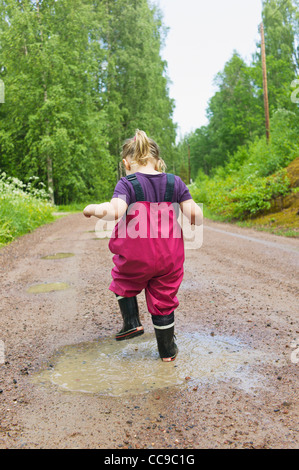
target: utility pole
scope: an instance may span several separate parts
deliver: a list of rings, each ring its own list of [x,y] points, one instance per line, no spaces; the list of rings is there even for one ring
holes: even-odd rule
[[[269,110],[268,93],[267,78],[266,59],[265,42],[264,31],[264,27],[263,23],[260,24],[261,44],[262,63],[263,77],[263,84],[264,104],[265,114],[266,132],[267,142],[269,142],[270,138],[270,125]]]

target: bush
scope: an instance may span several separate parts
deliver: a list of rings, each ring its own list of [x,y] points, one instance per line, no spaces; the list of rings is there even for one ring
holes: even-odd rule
[[[299,155],[299,144],[298,140],[299,124],[294,113],[284,110],[277,110],[271,120],[271,139],[268,144],[265,137],[259,138],[245,146],[240,147],[235,154],[230,157],[228,163],[223,167],[219,167],[215,169],[212,177],[208,177],[202,171],[198,173],[195,183],[190,186],[190,192],[195,201],[205,203],[211,211],[227,220],[237,219],[242,220],[256,215],[261,212],[270,208],[272,199],[278,196],[283,196],[290,191],[290,183],[284,168]]]
[[[231,220],[235,219],[242,220],[255,215],[262,211],[270,208],[272,199],[278,196],[284,196],[290,189],[290,183],[285,171],[283,170],[276,174],[266,178],[255,176],[249,177],[243,182],[230,176],[224,180],[214,179],[206,181],[199,191],[197,184],[189,188],[192,196],[196,202],[204,202],[212,212],[227,220]]]
[[[37,178],[33,178],[26,184],[16,178],[8,177],[3,172],[0,176],[0,245],[7,244],[17,237],[31,231],[37,227],[54,219],[53,212],[53,208],[48,201],[48,195],[41,184],[39,184]]]

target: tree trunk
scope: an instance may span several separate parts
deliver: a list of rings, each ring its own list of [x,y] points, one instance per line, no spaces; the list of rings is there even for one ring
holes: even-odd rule
[[[47,178],[48,190],[51,204],[53,205],[55,204],[54,193],[53,172],[53,162],[51,157],[47,152],[46,159]],[[47,100],[47,87],[45,75],[43,72],[42,82],[43,80],[44,96],[44,102],[48,101]],[[36,3],[38,19],[41,27],[41,23],[39,11],[39,0],[36,0]],[[42,27],[40,31],[41,37],[41,43],[43,46],[43,34]],[[48,135],[48,122],[46,119],[46,132]]]

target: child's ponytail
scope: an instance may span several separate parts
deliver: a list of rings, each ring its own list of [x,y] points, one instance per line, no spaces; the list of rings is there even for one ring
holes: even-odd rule
[[[140,165],[145,165],[149,155],[150,147],[149,139],[144,131],[137,129],[135,133],[134,140],[135,146],[133,156],[133,161]]]
[[[155,159],[155,167],[156,171],[163,172],[167,171],[166,170],[166,165],[164,161],[160,156],[160,149],[158,145],[154,140],[150,138],[149,140],[150,148],[150,153],[151,157]]]
[[[148,138],[145,132],[141,130],[137,129],[134,137],[126,140],[123,145],[122,150],[122,158],[130,157],[132,159],[132,163],[136,163],[138,165],[145,166],[150,158],[154,159],[156,168],[157,171],[164,172],[166,168],[165,162],[160,158],[160,151],[159,147],[153,139]]]
[[[164,161],[160,157],[157,161],[156,166],[156,170],[160,172],[165,172],[166,170],[166,165]]]

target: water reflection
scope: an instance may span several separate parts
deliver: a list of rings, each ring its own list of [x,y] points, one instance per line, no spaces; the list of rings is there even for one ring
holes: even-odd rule
[[[35,382],[56,384],[60,388],[64,390],[114,396],[129,394],[143,393],[156,389],[188,383],[193,385],[207,380],[211,382],[223,378],[237,378],[243,382],[248,382],[248,365],[261,359],[261,353],[250,349],[231,338],[220,338],[201,335],[197,333],[181,333],[177,335],[177,342],[179,349],[179,354],[175,362],[164,363],[160,360],[157,350],[156,340],[153,334],[149,333],[129,341],[117,342],[113,338],[103,339],[92,342],[68,346],[59,351],[52,359],[50,365],[34,378]]]

